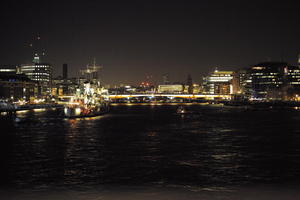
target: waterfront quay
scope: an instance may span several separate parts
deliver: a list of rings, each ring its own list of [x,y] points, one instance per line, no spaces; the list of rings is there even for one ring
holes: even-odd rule
[[[59,108],[63,108],[63,106],[58,104],[50,103],[52,104],[31,104],[19,105],[11,103],[3,103],[3,101],[0,105],[0,111],[1,115],[10,115],[14,114],[19,111],[23,111],[30,110],[38,109]]]
[[[112,106],[121,105],[171,105],[175,106],[180,105],[196,105],[215,104],[229,106],[254,106],[277,107],[300,107],[300,102],[298,101],[267,100],[262,101],[248,100],[235,100],[233,95],[219,95],[197,94],[159,94],[155,93],[143,94],[118,94],[104,95],[108,100]],[[0,102],[0,113],[13,113],[17,111],[37,109],[57,108],[58,109],[62,108],[71,101],[74,96],[67,95],[63,95],[56,98],[51,102],[37,103],[30,103],[28,102],[20,105],[18,102],[14,103],[10,103],[6,101]]]

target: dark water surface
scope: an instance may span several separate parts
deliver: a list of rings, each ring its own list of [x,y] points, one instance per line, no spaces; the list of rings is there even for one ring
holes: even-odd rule
[[[300,111],[295,109],[247,109],[239,107],[205,106],[196,105],[187,107],[197,113],[186,115],[175,115],[176,106],[114,106],[111,113],[101,117],[75,120],[68,120],[58,117],[58,111],[52,110],[18,113],[21,122],[16,123],[1,117],[1,164],[0,199],[45,199],[151,199],[155,198],[168,199],[210,199],[214,197],[218,199],[242,199],[237,195],[242,195],[243,199],[259,199],[257,194],[263,195],[261,199],[299,199],[300,173]]]

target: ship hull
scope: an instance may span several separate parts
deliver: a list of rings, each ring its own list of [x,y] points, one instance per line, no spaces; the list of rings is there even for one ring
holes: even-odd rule
[[[97,107],[92,109],[88,109],[79,107],[65,107],[64,110],[64,114],[65,118],[82,118],[93,117],[103,115],[109,112],[109,107]]]

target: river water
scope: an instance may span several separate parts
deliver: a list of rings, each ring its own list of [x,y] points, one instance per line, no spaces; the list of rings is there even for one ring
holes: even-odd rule
[[[232,107],[208,105],[186,105],[187,109],[192,110],[193,114],[179,115],[175,113],[178,106],[170,105],[131,105],[127,106],[113,106],[110,113],[103,116],[84,119],[61,119],[59,110],[39,110],[17,113],[20,122],[5,118],[1,118],[1,146],[0,195],[1,199],[151,199],[228,199],[247,197],[243,199],[259,199],[256,194],[263,194],[262,199],[285,199],[299,197],[300,175],[300,109],[273,109],[269,108],[249,109],[242,107]]]

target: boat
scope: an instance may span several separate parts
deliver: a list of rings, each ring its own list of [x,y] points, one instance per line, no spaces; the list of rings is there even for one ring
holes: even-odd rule
[[[177,114],[185,114],[186,113],[186,109],[182,106],[179,106],[176,111]]]
[[[193,112],[192,111],[188,111],[185,107],[181,106],[179,106],[176,111],[177,114],[192,114]]]
[[[64,110],[64,114],[66,118],[78,118],[93,117],[105,114],[105,113],[109,112],[110,109],[109,104],[108,102],[100,102],[92,104],[78,103],[70,103],[65,106]]]
[[[77,118],[92,117],[102,115],[110,111],[110,102],[108,97],[107,90],[105,93],[105,89],[101,87],[100,81],[97,76],[98,76],[98,71],[101,67],[96,65],[95,60],[93,65],[88,65],[86,70],[81,70],[86,77],[86,81],[77,89],[76,95],[72,96],[69,102],[66,103],[64,107],[64,116],[67,118]]]
[[[72,97],[71,97],[70,101],[65,104],[64,109],[64,116],[67,118],[75,118],[92,117],[102,115],[110,111],[110,104],[108,98],[106,97],[100,92],[95,89],[91,89],[94,87],[91,83],[85,83],[83,93],[78,94]]]
[[[187,108],[183,106],[179,106],[176,111],[176,114],[181,115],[189,115],[198,116],[202,114],[199,112],[199,111],[187,109]]]

